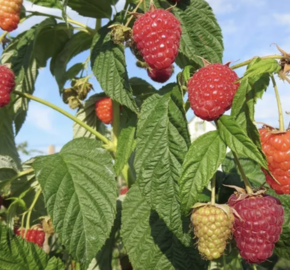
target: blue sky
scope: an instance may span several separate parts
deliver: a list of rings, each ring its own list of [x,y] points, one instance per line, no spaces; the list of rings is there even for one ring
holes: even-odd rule
[[[230,61],[234,64],[246,60],[255,56],[262,56],[279,53],[273,43],[277,43],[283,49],[290,52],[290,21],[289,0],[270,1],[268,0],[208,0],[215,13],[223,33],[225,50],[223,59],[224,63]],[[27,141],[30,148],[37,149],[46,152],[48,145],[53,144],[58,151],[66,142],[72,139],[72,121],[64,116],[41,104],[31,101],[27,119],[25,124],[16,138],[17,143]],[[41,70],[36,85],[35,96],[45,99],[74,114],[76,113],[63,103],[59,95],[57,84],[47,68]],[[272,87],[269,87],[263,99],[259,101],[256,107],[256,121],[261,121],[276,126],[278,125],[278,118],[277,107]],[[157,88],[163,86],[153,82],[147,77],[146,71],[136,68],[134,58],[128,50],[126,53],[129,77],[138,76],[147,80]],[[281,81],[277,78],[278,86],[281,94],[282,104],[284,111],[290,111],[290,85]],[[38,10],[42,12],[59,15],[58,11],[35,6],[31,2],[23,1],[27,10]],[[37,17],[28,20],[10,35],[16,35],[42,19],[41,17]],[[71,11],[69,13],[72,18],[92,26],[95,26],[95,20],[82,17]],[[88,56],[88,52],[82,54],[74,59],[70,64],[71,65],[81,59],[85,60]],[[94,85],[96,92],[102,91],[94,77],[91,81]],[[175,76],[180,69],[176,69],[171,81],[175,81]],[[288,125],[289,117],[285,115],[285,125]],[[117,5],[118,9],[122,8],[122,0]],[[239,75],[243,74],[244,68],[237,71]],[[189,120],[193,115],[191,111],[188,115]],[[28,157],[21,156],[24,160]]]

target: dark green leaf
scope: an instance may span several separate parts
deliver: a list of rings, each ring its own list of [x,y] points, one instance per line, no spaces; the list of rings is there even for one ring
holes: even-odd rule
[[[47,60],[51,57],[53,57],[52,61],[54,62],[56,60],[56,56],[60,53],[67,42],[73,35],[73,28],[68,25],[68,26],[64,23],[57,24],[56,20],[52,18],[48,18],[39,24],[36,29],[36,36],[33,49],[33,55],[37,61],[40,67],[45,67]],[[51,63],[52,67],[55,63]]]
[[[39,67],[35,58],[33,54],[33,47],[36,30],[35,27],[31,29],[22,33],[15,38],[7,47],[1,56],[1,63],[12,63],[12,69],[16,77],[16,83],[15,90],[25,93],[33,94],[35,88],[34,87],[35,82],[38,75],[38,69]],[[24,122],[27,114],[29,99],[21,97],[15,102],[14,107],[14,119],[16,135],[18,133]]]
[[[148,98],[143,104],[137,128],[137,144],[135,162],[135,167],[137,174],[137,180],[141,190],[148,202],[158,213],[165,222],[170,230],[174,231],[178,237],[182,237],[181,225],[181,217],[179,197],[179,188],[177,182],[180,175],[181,166],[190,142],[187,128],[187,124],[182,106],[180,107],[181,96],[177,87],[173,89],[171,96],[170,93],[162,97],[158,95],[154,95]],[[179,101],[173,95],[179,95]]]
[[[83,16],[95,18],[106,18],[110,19],[112,11],[111,5],[110,1],[106,0],[69,0],[68,2],[68,6],[72,8],[74,10],[79,14]]]
[[[212,63],[221,62],[224,48],[223,45],[221,29],[219,26],[211,8],[207,2],[203,0],[192,0],[188,1],[181,1],[172,11],[176,17],[180,20],[183,31],[180,44],[179,54],[176,60],[177,64],[182,68],[188,65],[199,66],[203,66],[202,60],[198,57],[202,57]],[[159,0],[161,2],[163,7],[168,6],[168,2]]]
[[[198,252],[192,245],[186,248],[168,228],[162,219],[159,218],[156,212],[152,211],[139,189],[138,185],[134,185],[129,191],[123,204],[122,223],[121,235],[126,249],[129,255],[130,260],[133,266],[134,270],[147,270],[151,269],[166,270],[189,270],[194,266],[195,269],[206,269],[207,265],[206,261],[202,260]]]
[[[66,72],[68,62],[75,56],[80,53],[89,49],[91,45],[92,39],[91,35],[88,34],[84,32],[78,32],[72,36],[66,43],[60,53],[53,57],[52,58],[50,68],[52,74],[54,75],[59,86],[60,92],[62,92],[64,86],[67,80],[71,78],[70,75],[70,71]]]
[[[219,132],[221,137],[229,148],[234,152],[244,157],[247,157],[255,161],[259,164],[266,169],[268,169],[266,160],[255,144],[251,140],[241,128],[239,125],[231,116],[224,115],[218,119],[218,124]]]
[[[33,165],[38,180],[41,186],[48,212],[52,219],[55,230],[64,245],[73,257],[84,266],[88,266],[94,256],[102,247],[110,233],[115,218],[116,210],[116,197],[117,193],[112,161],[110,155],[106,150],[102,148],[101,143],[95,140],[84,138],[80,138],[72,141],[65,145],[59,153],[48,156],[38,157]]]
[[[127,72],[123,45],[118,45],[113,42],[110,37],[110,30],[106,25],[100,30],[100,34],[95,35],[92,47],[91,63],[94,74],[99,82],[104,92],[114,100],[121,104],[126,106],[134,112],[137,112],[137,106],[133,97],[132,90],[130,86]]]
[[[115,164],[114,166],[116,175],[120,175],[121,172],[124,167],[127,163],[136,145],[135,139],[134,141],[135,135],[136,127],[132,125],[133,126],[128,126],[122,129],[120,134],[118,138],[118,142],[116,155]]]
[[[199,137],[192,143],[183,163],[181,176],[179,181],[180,189],[180,193],[181,207],[182,211],[185,215],[188,214],[193,205],[198,201],[199,195],[208,184],[216,172],[221,163],[226,155],[226,145],[220,137],[218,131],[211,131]]]
[[[44,6],[44,7],[53,8],[57,8],[61,9],[62,7],[61,2],[60,4],[60,0],[26,0],[30,2],[31,2],[35,5]]]

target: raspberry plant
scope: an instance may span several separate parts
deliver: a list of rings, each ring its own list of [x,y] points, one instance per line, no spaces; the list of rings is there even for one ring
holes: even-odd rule
[[[288,82],[290,55],[277,46],[281,54],[258,57],[236,64],[222,63],[223,49],[222,32],[209,4],[204,0],[126,0],[124,9],[114,13],[112,8],[119,0],[92,0],[46,1],[28,0],[36,5],[62,10],[62,17],[38,12],[26,12],[21,0],[0,1],[0,26],[3,30],[0,39],[3,44],[0,74],[0,269],[68,269],[133,270],[244,269],[272,269],[277,261],[290,259],[289,188],[289,131],[285,129],[276,81],[278,77]],[[38,102],[55,110],[74,121],[73,138],[56,154],[36,157],[21,163],[14,140],[24,123],[30,102]],[[64,103],[77,111],[74,115],[34,95],[34,87],[40,68],[49,68],[57,83]],[[280,126],[276,128],[264,124],[260,132],[255,121],[255,104],[271,83],[274,87],[277,99]],[[191,142],[186,115],[191,105],[204,120],[212,121],[217,128]],[[136,77],[129,78],[126,65],[125,48],[136,57],[136,67],[147,69],[147,80]],[[86,17],[96,19],[96,27],[92,28],[67,16],[67,6]],[[22,22],[38,15],[47,18],[16,36],[12,31]],[[156,90],[150,81],[166,82],[172,74],[174,62],[181,70],[171,82]],[[89,51],[89,58],[70,66],[73,56]],[[92,75],[97,79],[101,92],[93,94]],[[234,70],[246,66],[246,72],[239,78]]]

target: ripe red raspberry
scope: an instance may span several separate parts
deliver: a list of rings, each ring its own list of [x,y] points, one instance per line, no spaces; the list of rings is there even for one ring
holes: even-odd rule
[[[188,90],[189,100],[191,107],[195,114],[197,116],[204,120],[211,121],[216,119],[222,115],[223,113],[231,108],[232,102],[235,94],[240,84],[241,83],[234,83],[238,78],[237,74],[233,71],[226,65],[217,63],[215,64],[211,64],[200,69],[189,79],[188,84]]]
[[[104,123],[106,124],[110,124],[112,123],[113,115],[113,108],[112,101],[110,98],[106,97],[99,100],[95,103],[95,109],[97,117]]]
[[[120,190],[120,195],[124,195],[128,192],[129,188],[127,187],[122,187]]]
[[[275,178],[280,184],[280,185],[270,176],[266,170],[262,169],[265,175],[267,182],[271,187],[277,194],[290,194],[290,140],[290,129],[284,133],[273,134],[271,132],[273,129],[269,127],[264,127],[259,130],[261,140],[262,148],[267,160],[269,170]]]
[[[172,14],[169,11],[161,9],[157,9],[153,6],[151,6],[150,10],[144,14],[138,17],[134,24],[133,29],[133,39],[135,43],[138,50],[139,50],[145,61],[151,68],[160,70],[165,69],[171,66],[178,54],[179,44],[182,32],[180,23],[178,19]]]
[[[0,65],[0,108],[6,106],[10,101],[10,94],[12,91],[15,85],[15,81],[14,74],[9,68],[3,65]]]
[[[171,76],[173,72],[173,67],[171,64],[171,66],[165,69],[158,70],[156,69],[147,69],[148,76],[154,81],[161,83],[163,83],[167,81]]]
[[[260,263],[264,261],[272,255],[275,244],[277,242],[282,231],[282,227],[284,220],[284,211],[279,200],[271,196],[262,194],[255,196],[248,197],[244,199],[239,199],[236,193],[229,198],[228,204],[235,209],[237,213],[240,217],[235,217],[234,228],[234,237],[241,256],[249,263]]]
[[[43,230],[41,229],[28,229],[26,235],[26,239],[28,242],[32,242],[36,244],[40,247],[42,247],[44,242],[45,236],[45,234]],[[25,234],[25,229],[23,229],[15,228],[14,231],[15,234],[21,236],[23,239]]]
[[[23,0],[0,0],[0,27],[2,30],[10,32],[16,29],[20,20],[20,14]]]

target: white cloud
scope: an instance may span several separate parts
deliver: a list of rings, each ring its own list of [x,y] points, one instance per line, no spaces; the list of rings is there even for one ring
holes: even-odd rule
[[[53,119],[53,113],[52,109],[46,107],[40,104],[35,103],[31,103],[29,109],[27,118],[27,122],[32,125],[42,130],[54,135],[57,135],[58,133],[55,127]]]
[[[275,13],[273,16],[276,21],[277,24],[284,25],[288,27],[289,29],[287,30],[290,30],[290,13],[282,14]]]

